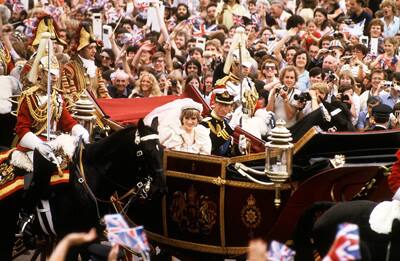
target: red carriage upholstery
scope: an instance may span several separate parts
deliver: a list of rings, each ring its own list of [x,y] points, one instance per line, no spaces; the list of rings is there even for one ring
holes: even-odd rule
[[[109,119],[122,125],[127,125],[131,124],[135,125],[140,118],[144,118],[149,112],[158,107],[172,101],[176,99],[191,98],[196,101],[203,105],[203,114],[206,115],[210,113],[211,109],[202,97],[202,96],[197,90],[192,87],[188,87],[183,94],[179,96],[173,95],[145,98],[138,98],[100,99],[96,99],[97,104],[103,112]]]

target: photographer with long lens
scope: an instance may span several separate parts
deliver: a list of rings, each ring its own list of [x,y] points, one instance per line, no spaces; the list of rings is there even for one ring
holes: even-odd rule
[[[291,66],[288,66],[281,71],[280,76],[280,81],[282,85],[278,85],[271,89],[268,99],[268,104],[266,108],[267,110],[275,113],[277,119],[281,119],[285,120],[287,128],[293,126],[296,122],[296,117],[298,109],[298,101],[294,100],[294,95],[299,95],[302,93],[295,87],[298,77],[298,73],[295,67]]]
[[[351,71],[353,77],[360,79],[363,79],[369,71],[368,67],[364,61],[364,59],[366,56],[368,52],[368,48],[362,44],[356,44],[352,49],[352,55],[350,56],[342,56],[340,60],[342,65],[341,68],[341,72],[346,71]]]
[[[354,91],[352,86],[350,84],[346,83],[339,86],[339,91],[335,99],[333,99],[330,103],[336,107],[339,107],[346,110],[347,108],[349,119],[354,126],[357,122],[358,116],[356,107],[356,103],[353,98]]]

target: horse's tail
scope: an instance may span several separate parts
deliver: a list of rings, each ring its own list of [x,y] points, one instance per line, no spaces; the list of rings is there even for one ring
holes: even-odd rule
[[[305,211],[298,221],[293,237],[294,243],[294,250],[296,250],[296,254],[295,261],[305,261],[314,260],[313,245],[311,240],[312,236],[312,232],[314,224],[317,218],[317,214],[325,211],[332,207],[335,203],[331,202],[324,201],[320,202],[316,202],[309,208]]]

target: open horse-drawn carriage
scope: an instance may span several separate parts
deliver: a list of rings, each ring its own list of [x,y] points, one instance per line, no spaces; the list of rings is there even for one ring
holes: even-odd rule
[[[134,223],[144,225],[151,239],[161,244],[185,250],[228,256],[238,256],[245,253],[249,238],[261,237],[285,241],[290,240],[297,222],[303,211],[317,201],[325,200],[333,202],[356,199],[367,199],[378,201],[391,198],[391,193],[387,184],[388,166],[395,161],[395,153],[400,144],[400,132],[396,130],[384,132],[355,133],[347,132],[327,133],[314,127],[300,135],[293,148],[293,174],[291,178],[279,185],[279,191],[277,195],[276,184],[265,175],[242,175],[247,166],[263,170],[266,158],[265,147],[266,143],[237,127],[234,136],[236,143],[242,133],[251,141],[250,154],[233,157],[222,157],[201,155],[174,151],[165,151],[163,158],[164,173],[167,179],[168,193],[160,199],[156,198],[145,204],[133,204],[127,214]],[[128,99],[96,100],[104,129],[108,126],[115,131],[126,125],[135,124],[154,108],[181,97],[172,96],[141,99]],[[124,164],[129,165],[129,154],[118,156],[115,149],[116,163],[112,165],[118,173],[127,171]],[[210,109],[196,90],[188,88],[184,96],[203,103],[204,113],[208,113]],[[346,164],[338,168],[332,167],[338,165],[334,158],[338,153],[346,156]],[[111,154],[110,148],[117,143],[112,138],[106,140],[107,149],[101,149],[108,154],[96,153],[103,156]],[[105,199],[104,188],[99,188],[95,195]],[[121,184],[125,179],[119,179],[115,187],[121,189]],[[253,182],[248,178],[256,178],[262,182]],[[107,195],[111,194],[110,188],[106,190]],[[91,220],[97,220],[96,211],[94,216]],[[279,204],[275,204],[279,198]]]
[[[367,199],[375,201],[390,199],[392,195],[387,184],[388,167],[395,161],[395,154],[400,144],[400,130],[362,133],[346,132],[329,133],[314,127],[302,134],[300,139],[295,141],[293,151],[293,177],[280,185],[280,194],[276,195],[276,184],[265,176],[253,175],[255,179],[260,179],[261,183],[254,182],[239,173],[235,167],[240,163],[260,169],[264,168],[266,159],[265,142],[236,127],[234,137],[237,142],[240,133],[251,139],[251,154],[233,157],[208,156],[167,150],[164,153],[164,173],[167,179],[168,192],[161,200],[154,200],[145,206],[137,204],[130,209],[128,216],[134,223],[144,225],[150,238],[161,244],[185,250],[229,256],[238,256],[246,252],[246,247],[250,238],[263,237],[268,240],[276,239],[284,242],[291,239],[297,222],[303,211],[317,201],[329,201],[336,202],[357,199]],[[177,98],[171,96],[134,100],[97,100],[98,104],[114,127],[135,122],[156,107]],[[195,90],[188,90],[184,96],[203,103],[204,111],[208,114],[209,108]],[[338,153],[346,157],[346,164],[338,166],[335,157]],[[278,207],[275,203],[278,196],[281,201]]]

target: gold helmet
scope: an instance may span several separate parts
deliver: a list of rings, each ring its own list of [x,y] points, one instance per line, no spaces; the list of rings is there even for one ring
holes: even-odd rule
[[[34,33],[34,37],[32,41],[32,45],[35,46],[39,44],[41,39],[41,35],[45,32],[49,32],[50,34],[51,39],[56,41],[60,44],[66,46],[67,46],[67,44],[64,40],[60,38],[58,31],[59,30],[57,25],[51,16],[43,16],[45,17],[40,18],[38,25],[35,32]]]
[[[48,32],[44,32],[41,36],[38,49],[30,71],[29,70],[28,78],[31,83],[36,83],[38,78],[38,74],[40,69],[48,71],[52,74],[59,76],[60,72],[60,68],[57,59],[54,54],[54,50],[49,48],[49,41],[51,41],[51,34]],[[50,61],[48,60],[50,56]]]
[[[84,23],[83,25],[82,23],[79,33],[79,44],[77,48],[77,52],[81,50],[92,43],[96,43],[96,39],[92,32],[92,30],[90,24]]]

